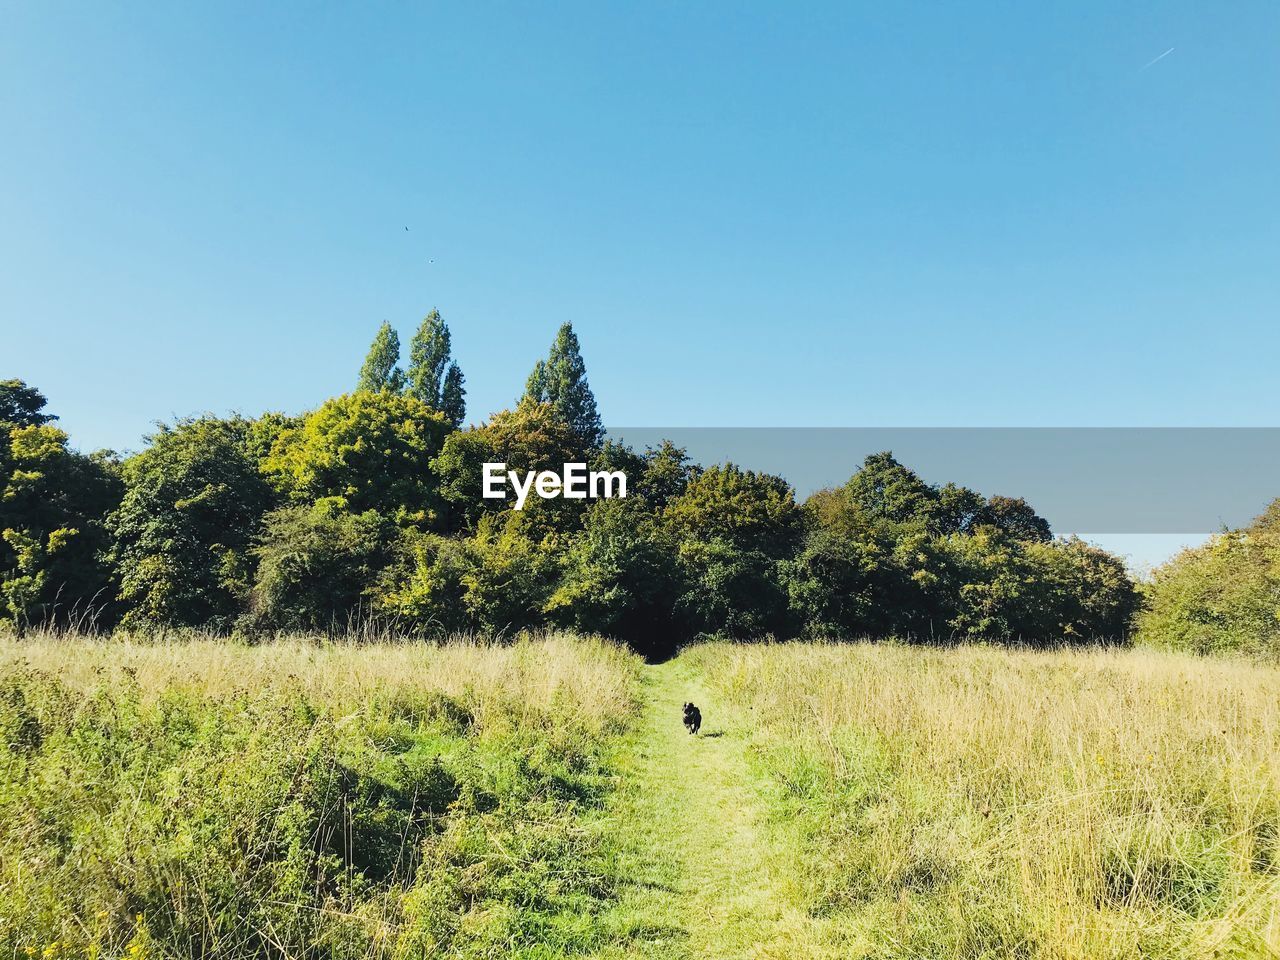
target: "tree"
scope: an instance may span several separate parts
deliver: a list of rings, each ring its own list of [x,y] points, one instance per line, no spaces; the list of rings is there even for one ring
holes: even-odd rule
[[[794,558],[783,565],[783,579],[792,609],[805,625],[805,631],[813,637],[847,639],[894,636],[906,639],[927,639],[944,630],[950,610],[946,604],[947,580],[935,537],[928,529],[908,524],[893,524],[867,515],[838,488],[814,492],[803,505],[806,534]]]
[[[124,462],[124,497],[109,522],[115,541],[113,553],[120,581],[120,596],[128,607],[124,622],[131,626],[174,625],[228,628],[241,611],[252,580],[250,552],[263,515],[272,504],[272,492],[247,449],[251,422],[238,417],[227,419],[205,416],[158,427],[147,449]]]
[[[895,523],[926,524],[932,520],[938,501],[937,492],[914,472],[897,461],[889,451],[868,455],[861,467],[844,486],[843,490],[854,506],[870,518]]]
[[[997,527],[1015,539],[1034,542],[1047,542],[1053,538],[1048,521],[1036,514],[1033,508],[1022,498],[1012,498],[996,495],[989,499],[982,513],[982,521]]]
[[[781,586],[778,561],[758,549],[747,549],[718,537],[705,541],[686,541],[680,545],[681,578],[687,587],[676,603],[676,612],[686,625],[685,629],[694,637],[739,640],[753,640],[768,636],[786,637],[792,634],[786,594]]]
[[[399,336],[389,323],[384,321],[377,332],[361,369],[356,391],[377,392],[387,390],[399,393],[404,387],[404,374],[398,366],[400,351]]]
[[[569,322],[560,327],[547,359],[537,363],[527,382],[525,396],[537,402],[549,403],[560,418],[571,427],[581,444],[589,448],[600,446],[604,432],[594,396],[587,382],[585,364],[581,355],[579,341]]]
[[[33,623],[95,625],[111,617],[111,572],[104,556],[108,541],[103,519],[121,499],[118,466],[110,453],[85,456],[69,449],[67,433],[54,427],[35,423],[24,426],[0,425],[6,456],[0,458],[0,617],[21,628]]]
[[[943,535],[954,533],[970,534],[975,527],[985,522],[990,522],[985,498],[977,492],[969,488],[952,483],[947,483],[937,490],[936,503],[932,511],[934,530]]]
[[[46,399],[38,389],[28,386],[23,380],[15,379],[0,380],[0,422],[19,427],[43,425],[59,418],[42,412],[47,403]]]
[[[447,371],[441,397],[440,408],[446,419],[455,429],[460,428],[465,419],[466,404],[465,399],[464,377],[460,368],[456,363],[451,363]]]
[[[646,449],[643,459],[643,466],[635,487],[653,510],[660,511],[685,493],[690,482],[701,474],[702,468],[691,461],[685,449],[676,446],[669,440],[665,440],[656,448],[650,447]]]
[[[562,470],[564,463],[577,461],[581,455],[576,436],[548,403],[540,403],[526,397],[513,409],[495,413],[483,424],[452,433],[445,439],[442,450],[433,467],[440,479],[442,497],[451,505],[451,526],[473,529],[483,515],[501,512],[510,506],[506,500],[482,498],[482,465],[487,462],[506,463],[509,470]],[[531,497],[523,512],[555,519],[555,526],[581,514],[582,502],[566,499],[546,500]]]
[[[411,341],[407,391],[430,407],[443,413],[450,424],[456,428],[461,425],[465,416],[465,400],[464,377],[458,365],[451,361],[451,333],[437,310],[433,309],[425,318]]]
[[[664,536],[640,499],[598,500],[588,508],[583,529],[573,540],[565,556],[565,568],[559,586],[545,607],[558,622],[587,633],[600,633],[620,639],[648,657],[673,654],[681,636],[673,611],[683,591],[680,568],[671,538]]]
[[[1139,644],[1198,653],[1228,653],[1280,660],[1280,531],[1275,526],[1276,505],[1245,529],[1225,532],[1199,547],[1185,550],[1154,571],[1151,581],[1144,588],[1145,607],[1137,618],[1136,640]]]
[[[391,524],[373,510],[351,515],[331,499],[312,506],[287,506],[266,515],[259,544],[252,550],[258,561],[252,597],[252,609],[256,627],[321,630],[348,629],[361,617],[372,615],[371,599],[379,574],[390,558]]]
[[[730,463],[709,468],[687,483],[684,493],[671,502],[664,512],[664,521],[680,541],[702,542],[717,539],[743,550],[758,551],[771,558],[780,559],[792,550],[800,530],[800,516],[794,500],[794,492],[786,480],[776,475],[746,471]]]
[[[406,524],[428,526],[437,521],[440,506],[438,484],[430,462],[439,453],[449,428],[442,415],[416,398],[387,391],[352,393],[333,398],[305,417],[299,427],[283,429],[262,468],[280,490],[297,503],[313,503],[324,498],[339,498],[343,507],[353,513],[375,510]]]
[[[1133,618],[1140,606],[1140,596],[1121,559],[1076,537],[1054,541],[1026,541],[1024,549],[1036,567],[1035,579],[1038,590],[1045,600],[1045,614],[1042,621],[1041,636],[1062,643],[1120,642],[1129,639]]]

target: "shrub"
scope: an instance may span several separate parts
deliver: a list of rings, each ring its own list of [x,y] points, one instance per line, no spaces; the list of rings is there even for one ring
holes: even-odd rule
[[[1273,518],[1280,514],[1280,499],[1251,526],[1219,535],[1203,546],[1185,551],[1158,569],[1144,589],[1145,606],[1137,621],[1136,641],[1146,645],[1202,653],[1230,653],[1280,660],[1280,528]]]

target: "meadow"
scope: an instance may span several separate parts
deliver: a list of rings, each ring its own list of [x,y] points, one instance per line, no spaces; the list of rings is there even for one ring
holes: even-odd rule
[[[171,958],[746,958],[1254,958],[1280,953],[1280,669],[1150,650],[1092,648],[1028,651],[979,646],[942,649],[889,644],[700,644],[661,664],[647,664],[618,644],[550,633],[503,645],[480,642],[339,644],[304,638],[252,646],[212,639],[169,643],[34,636],[0,641],[0,957]],[[706,726],[696,739],[680,727],[681,699],[701,705]]]
[[[251,648],[213,640],[169,644],[38,639],[0,644],[0,956],[38,957],[310,957],[545,956],[581,952],[596,934],[590,919],[609,892],[604,847],[590,819],[607,784],[607,751],[634,711],[639,660],[615,646],[557,635],[507,646],[477,644],[324,646],[298,640]]]
[[[764,810],[800,863],[794,896],[829,923],[844,956],[887,958],[941,957],[1136,958],[1275,957],[1280,949],[1280,674],[1275,668],[1138,650],[1013,651],[993,648],[931,650],[889,645],[700,646],[687,654],[688,666],[728,710],[727,721],[742,732]]]

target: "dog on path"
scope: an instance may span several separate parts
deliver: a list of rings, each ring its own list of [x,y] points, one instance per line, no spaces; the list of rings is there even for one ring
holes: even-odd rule
[[[686,702],[683,706],[683,724],[691,735],[696,735],[700,728],[702,720],[701,714],[699,708],[694,704],[690,702]]]

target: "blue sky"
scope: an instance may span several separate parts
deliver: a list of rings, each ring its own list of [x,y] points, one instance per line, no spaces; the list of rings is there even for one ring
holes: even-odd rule
[[[136,448],[152,420],[203,411],[302,410],[351,387],[370,338],[384,318],[407,336],[433,305],[450,323],[474,418],[509,404],[562,321],[574,322],[607,425],[1275,425],[1280,327],[1280,4],[1163,3],[837,4],[259,5],[0,4],[0,373],[39,385],[79,447]]]

